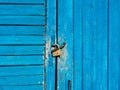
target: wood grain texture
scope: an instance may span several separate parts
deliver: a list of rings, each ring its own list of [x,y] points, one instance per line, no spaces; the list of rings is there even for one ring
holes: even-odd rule
[[[36,55],[33,56],[29,56],[25,55],[27,56],[0,56],[0,65],[3,65],[1,66],[6,65],[4,66],[12,65],[10,66],[14,65],[12,66],[17,65],[33,65],[31,64],[35,65],[40,64],[44,64],[44,57],[42,54],[41,56],[39,55],[34,56]]]
[[[81,2],[76,2],[79,0],[75,0],[74,3],[74,29],[77,30],[73,33],[75,34],[74,37],[75,51],[76,49],[74,56],[76,58],[74,62],[77,62],[74,67],[75,67],[74,71],[76,70],[74,78],[74,89],[77,90],[119,90],[120,88],[120,54],[119,56],[120,50],[120,31],[119,26],[120,22],[119,12],[120,8],[119,3],[120,1],[118,0],[99,0],[101,1],[95,0],[91,0],[93,1],[87,0],[81,0]],[[83,54],[81,58],[81,52],[80,47],[82,50],[82,52]],[[81,76],[82,80],[78,77]],[[81,8],[83,8],[83,11],[81,11]],[[79,4],[82,2],[82,5]],[[82,27],[83,33],[81,30]],[[76,55],[79,53],[79,56]],[[82,41],[80,41],[81,39],[82,37]],[[81,60],[82,58],[83,62]],[[82,49],[81,47],[82,44]],[[82,18],[82,22],[81,20]]]
[[[43,90],[44,86],[42,85],[27,85],[25,86],[0,86],[0,89],[3,90]]]
[[[74,67],[74,74],[73,72],[74,78],[73,76],[74,82],[73,81],[74,86],[74,90],[82,90],[83,86],[83,79],[82,81],[83,77],[83,1],[81,0],[74,0],[74,13],[73,11],[74,15],[73,13],[74,17],[73,16],[74,20],[74,24],[73,22],[74,28],[74,43],[73,41],[74,45],[73,51],[74,53],[73,63]]]
[[[62,54],[61,58],[58,58],[58,89],[61,90],[73,90],[73,0],[58,0],[58,39],[59,45],[62,45],[65,41],[66,45],[62,50]]]
[[[83,89],[86,90],[107,90],[107,56],[108,51],[107,50],[107,42],[108,38],[107,36],[108,34],[107,29],[108,31],[107,24],[108,26],[107,17],[107,1],[103,0],[99,1],[94,0],[90,1],[88,0],[86,0],[82,3],[84,4],[83,7]]]
[[[45,0],[13,0],[15,1],[9,0],[0,0],[0,3],[45,3]]]
[[[45,55],[46,59],[46,62],[45,60],[46,66],[46,90],[54,90],[55,88],[55,59],[56,58],[52,57],[51,52],[51,48],[52,50],[51,45],[54,44],[55,44],[56,40],[56,0],[51,0],[53,1],[49,0],[45,0],[47,1],[47,28],[46,35],[47,33],[46,40],[46,57]]]
[[[109,69],[108,74],[108,86],[109,90],[120,90],[120,11],[119,13],[120,9],[120,4],[119,6],[120,0],[109,0],[109,64],[108,62],[109,66],[108,64]]]
[[[42,64],[41,66],[39,65],[29,66],[31,65],[27,66],[19,66],[15,65],[17,66],[4,66],[0,67],[0,73],[1,71],[0,76],[10,76],[14,75],[12,76],[19,75],[29,75],[40,74],[44,74],[44,67]],[[24,84],[24,83],[23,82],[23,84]]]
[[[0,5],[0,13],[1,11],[0,16],[3,15],[7,15],[5,16],[9,15],[7,16],[13,16],[11,15],[16,16],[14,15],[19,16],[21,15],[22,16],[25,15],[23,16],[29,15],[33,16],[31,15],[35,16],[33,15],[45,15],[45,6],[43,5],[26,5],[22,4],[20,5],[12,4],[14,5],[10,4],[11,5],[7,4],[3,4],[5,5]]]
[[[27,55],[32,54],[44,54],[44,46],[0,46],[0,55],[23,55],[21,54],[26,55],[29,54]]]
[[[45,25],[45,18],[42,16],[0,16],[0,23],[1,27],[3,25]]]
[[[37,35],[35,36],[39,35],[37,36],[44,35],[45,35],[45,27],[43,26],[0,26],[0,36],[10,36],[8,35],[13,36],[26,36],[24,35],[29,36],[34,36]]]
[[[7,44],[5,45],[9,44],[7,45],[12,44],[44,44],[45,43],[44,38],[43,36],[0,36],[0,45],[4,44],[2,45]]]
[[[8,76],[0,77],[0,82],[1,80],[0,85],[0,86],[4,85],[2,86],[6,86],[9,85],[7,86],[20,85],[34,85],[32,84],[36,85],[34,84],[38,85],[36,84],[41,85],[44,83],[44,77],[40,75],[34,75],[32,76]]]
[[[46,3],[45,0],[13,0],[15,1],[7,0],[0,0],[0,47],[0,90],[42,90],[44,89],[45,81],[45,57],[44,59],[45,51],[45,38],[46,32],[45,34],[46,28],[45,29],[46,22],[46,6],[45,8]]]

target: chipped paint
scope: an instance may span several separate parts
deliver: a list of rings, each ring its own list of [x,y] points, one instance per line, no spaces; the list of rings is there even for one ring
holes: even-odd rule
[[[66,64],[66,63],[68,59],[66,58],[68,58],[67,45],[60,51],[62,51],[62,55],[60,61],[59,59],[59,64],[63,66],[59,66],[61,67],[59,68],[61,71],[69,69],[68,68]]]
[[[49,57],[51,45],[50,42],[51,44],[51,40],[49,40],[48,42],[47,40],[46,46],[46,50],[45,59],[48,59]]]

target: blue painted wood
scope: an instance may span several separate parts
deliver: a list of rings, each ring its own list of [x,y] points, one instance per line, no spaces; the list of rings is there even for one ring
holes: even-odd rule
[[[96,79],[95,84],[98,84],[96,85],[94,90],[98,89],[97,90],[101,89],[106,90],[107,90],[108,86],[107,88],[107,76],[108,78],[107,73],[108,69],[107,65],[108,59],[108,32],[109,34],[108,29],[108,17],[107,19],[108,15],[108,0],[100,0],[102,1],[97,1],[96,4],[96,23],[97,21],[96,28],[96,38],[95,36],[96,40],[96,59],[95,57],[96,65],[95,64],[96,72],[95,70],[96,74],[95,72]]]
[[[74,24],[73,22],[74,28],[74,43],[73,41],[74,46],[73,50],[74,54],[73,63],[74,71],[73,76],[74,74],[73,80],[74,78],[74,83],[73,81],[74,87],[73,87],[74,89],[72,90],[84,90],[82,89],[83,87],[83,75],[82,77],[83,73],[83,7],[82,7],[83,5],[82,0],[74,0],[74,10],[73,14],[74,12],[74,18],[73,16],[74,20]]]
[[[0,23],[1,27],[3,25],[44,25],[45,23],[45,18],[42,16],[0,16]]]
[[[45,27],[43,26],[0,26],[0,36],[8,35],[9,37],[9,35],[18,36],[26,36],[24,35],[29,36],[35,36],[40,35],[38,36],[46,34],[45,33]]]
[[[36,65],[32,66],[28,65],[30,66],[19,66],[15,65],[17,66],[6,66],[2,67],[1,65],[0,70],[1,74],[0,72],[0,77],[5,76],[9,76],[22,75],[36,75],[36,74],[40,75],[40,74],[44,75],[44,66],[42,65],[38,65],[34,66]]]
[[[44,46],[0,46],[0,55],[23,55],[36,54],[44,54]]]
[[[107,1],[103,0],[99,1],[93,0],[91,1],[87,0],[83,2],[83,89],[86,90],[98,90],[102,89],[103,90],[107,90],[107,29],[108,25],[107,20]]]
[[[120,45],[119,38],[120,40],[119,19],[119,0],[79,0],[58,0],[58,33],[58,39],[59,45],[66,41],[67,45],[62,51],[63,54],[61,58],[58,59],[58,90],[67,90],[71,88],[73,90],[120,90],[120,74],[119,76],[120,70],[120,65],[119,61],[120,57],[119,52],[120,54]],[[56,0],[52,2],[49,0],[34,0],[13,0],[15,1],[7,0],[0,0],[0,45],[0,90],[43,90],[44,86],[48,90],[54,90],[55,84],[54,80],[55,66],[54,68],[55,63],[54,59],[51,55],[51,44],[56,43]],[[46,2],[48,5],[46,6]],[[71,80],[71,87],[70,85]]]
[[[22,45],[27,44],[45,44],[45,41],[43,36],[0,36],[0,45],[3,44],[9,44],[7,45],[12,44],[24,44]]]
[[[0,15],[7,15],[11,16],[14,15],[15,16],[16,15],[20,16],[21,15],[45,15],[45,6],[43,5],[15,5],[17,4],[13,5],[9,5],[5,4],[7,5],[0,5],[0,13],[1,11]]]
[[[44,86],[42,85],[27,85],[25,86],[0,86],[0,89],[3,90],[43,90]]]
[[[62,54],[61,58],[58,58],[58,90],[73,90],[73,0],[58,0],[58,42],[60,45],[64,43],[65,41],[66,45],[64,49],[63,47]]]
[[[45,3],[45,0],[13,0],[15,1],[9,0],[0,0],[0,3]]]
[[[43,55],[39,56],[41,55],[37,55],[35,56],[0,56],[0,65],[6,65],[4,66],[11,65],[28,65],[35,64],[33,65],[37,64],[35,65],[40,64],[44,64],[44,56]]]
[[[120,11],[119,13],[120,9],[120,0],[109,0],[109,58],[108,69],[109,67],[108,72],[108,89],[111,90],[120,90]]]
[[[46,59],[46,90],[55,90],[55,59],[56,58],[52,57],[51,52],[51,48],[52,50],[51,45],[56,43],[56,0],[51,0],[53,1],[49,0],[45,0],[47,1],[47,28],[46,35],[47,33],[46,40],[46,57],[45,55]]]
[[[45,50],[46,46],[45,48],[46,41],[45,43],[46,27],[46,4],[45,0],[13,0],[15,1],[7,0],[0,0],[0,47],[0,90],[43,90],[45,87],[45,61],[45,57],[44,55],[46,54]]]
[[[75,54],[74,58],[76,58],[74,62],[76,62],[74,68],[75,66],[74,73],[75,71],[74,85],[74,89],[77,90],[119,90],[120,88],[120,54],[119,56],[120,50],[120,36],[119,19],[120,21],[119,12],[120,8],[119,3],[120,1],[118,0],[91,0],[93,1],[87,0],[81,0],[81,2],[76,2],[79,0],[75,0],[77,1],[74,1],[74,44],[74,56]],[[83,59],[81,57],[81,51],[80,49],[82,49]],[[79,79],[79,76],[82,76],[82,82],[80,77]],[[82,37],[83,40],[84,41],[80,41]],[[81,48],[81,42],[82,42],[82,48]],[[83,63],[81,62],[81,58],[83,61]],[[80,9],[83,8],[83,11]],[[82,27],[83,33],[81,30]],[[82,5],[80,5],[81,3],[82,1]],[[82,70],[81,72],[81,68],[82,66]],[[83,75],[81,75],[82,73],[83,71]]]
[[[96,5],[95,4],[95,0],[89,1],[91,0],[86,0],[82,3],[84,4],[83,7],[83,89],[86,90],[92,90],[92,89],[94,90],[95,89],[94,85],[95,87],[95,82],[94,80],[96,79],[95,72],[96,74],[95,70],[96,72],[95,66],[97,62],[95,61],[96,55],[96,51],[95,46],[96,48],[96,41],[97,43],[95,36],[96,38],[96,17],[94,14],[95,12]],[[94,18],[93,16],[94,15]]]
[[[40,75],[34,75],[32,76],[10,76],[0,77],[0,82],[1,80],[0,85],[1,87],[1,85],[5,86],[10,85],[8,86],[17,85],[31,85],[35,84],[38,85],[42,85],[44,81],[44,77]]]

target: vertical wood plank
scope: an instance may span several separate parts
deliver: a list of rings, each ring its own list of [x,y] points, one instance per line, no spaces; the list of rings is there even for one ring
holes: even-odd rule
[[[120,0],[109,0],[109,77],[108,75],[109,81],[109,90],[120,90]]]
[[[58,79],[58,90],[73,90],[73,0],[58,0],[59,5],[58,6],[58,16],[59,14],[58,19],[58,41],[60,45],[64,42],[66,42],[67,45],[65,47],[62,51],[63,56],[62,54],[61,58],[59,58],[58,63],[58,74],[59,72]]]
[[[46,37],[46,90],[54,90],[55,88],[55,58],[51,56],[51,45],[55,43],[56,34],[55,36],[56,32],[56,0],[52,0],[52,3],[51,0],[46,0],[47,4],[47,29],[46,34],[47,32]]]
[[[95,62],[96,54],[96,47],[95,49],[96,45],[96,15],[94,15],[95,11],[95,0],[86,0],[82,3],[84,4],[83,7],[83,90],[90,90],[95,89],[95,83],[94,81],[96,77],[96,73],[94,72],[96,61]]]
[[[84,0],[83,5],[83,90],[107,90],[107,1],[103,0],[97,1],[99,0]]]
[[[95,64],[96,70],[96,80],[94,80],[94,82],[96,85],[95,84],[95,89],[93,90],[108,90],[107,85],[108,81],[107,83],[108,66],[108,48],[109,50],[108,45],[109,47],[108,42],[108,32],[109,34],[108,29],[109,29],[108,26],[109,22],[108,21],[109,14],[108,13],[108,0],[97,0],[96,5],[96,23],[97,21],[96,26],[97,26],[96,29],[96,47],[95,45],[96,51],[96,58],[94,59],[96,62],[96,66]]]
[[[82,82],[83,82],[82,78],[83,79],[82,73],[83,75],[82,71],[83,73],[83,53],[82,55],[83,51],[83,26],[82,28],[83,24],[82,21],[83,23],[83,11],[82,4],[83,6],[82,1],[83,0],[74,0],[74,13],[73,11],[74,15],[73,14],[74,18],[74,22],[73,20],[74,24],[74,43],[73,41],[74,45],[73,47],[74,51],[74,57],[73,59],[74,63],[73,61],[74,67],[74,74],[73,72],[74,78],[74,90],[82,90],[83,86]]]

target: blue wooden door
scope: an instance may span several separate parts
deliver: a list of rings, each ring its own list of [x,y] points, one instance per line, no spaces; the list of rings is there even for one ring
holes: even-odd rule
[[[44,0],[0,0],[0,90],[45,90],[45,67],[45,55],[46,43],[45,39],[46,35],[46,27],[47,23],[46,17],[47,19],[47,14],[46,10],[47,2]]]
[[[63,50],[63,55],[62,57],[57,60],[59,60],[58,65],[58,90],[120,90],[120,0],[57,0],[58,2],[58,43],[62,44],[60,43],[66,42],[67,44],[65,48]]]
[[[74,0],[74,56],[74,83],[74,90],[120,90],[120,0]]]
[[[120,88],[120,39],[120,30],[119,26],[120,14],[119,15],[120,7],[120,0],[12,0],[0,0],[0,90],[119,90]],[[51,45],[54,44],[62,45],[65,41],[66,45],[65,48],[61,49],[62,53],[61,57],[52,57],[51,52]]]

